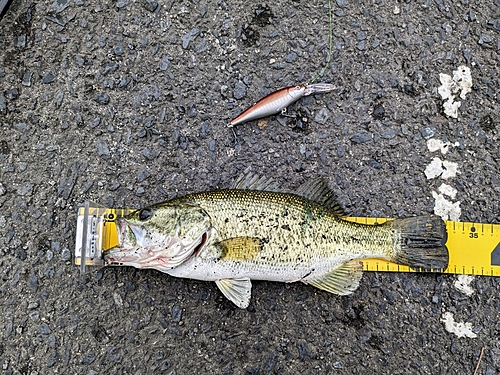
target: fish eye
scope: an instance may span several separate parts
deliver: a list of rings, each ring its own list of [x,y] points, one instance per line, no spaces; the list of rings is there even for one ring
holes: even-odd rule
[[[296,90],[300,90],[301,88],[301,86],[297,85],[295,88]]]
[[[141,209],[138,214],[138,217],[140,221],[146,221],[150,219],[153,215],[153,210],[152,210],[148,208],[143,208],[145,209]]]

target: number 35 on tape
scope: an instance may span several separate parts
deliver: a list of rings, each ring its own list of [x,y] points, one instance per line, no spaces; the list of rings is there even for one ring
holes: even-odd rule
[[[449,265],[447,269],[443,270],[433,270],[430,272],[491,276],[500,276],[500,224],[483,224],[479,223],[446,221],[446,225],[448,234],[448,239],[446,245],[449,251]],[[368,259],[363,261],[364,270],[371,271],[404,272],[420,272],[405,266],[404,266],[378,259]],[[357,217],[348,219],[350,220],[367,224],[380,224],[389,219],[369,218],[361,218]]]

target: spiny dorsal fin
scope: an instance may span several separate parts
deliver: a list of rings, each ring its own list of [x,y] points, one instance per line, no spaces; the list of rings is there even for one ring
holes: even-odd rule
[[[231,188],[233,189],[250,190],[257,190],[277,192],[282,190],[279,185],[274,179],[265,177],[266,176],[260,176],[251,172],[248,172],[241,175],[233,184]]]
[[[334,213],[339,216],[346,216],[346,214],[338,203],[336,195],[330,188],[327,182],[323,178],[319,177],[319,178],[310,179],[304,183],[296,190],[296,194],[309,199],[316,202],[329,209]]]
[[[353,260],[343,264],[326,274],[311,280],[307,279],[301,280],[305,283],[334,294],[343,295],[351,294],[353,292],[358,288],[360,280],[362,276],[362,263],[357,260]]]
[[[254,258],[262,249],[264,242],[260,239],[256,237],[237,237],[224,240],[215,245],[221,249],[221,258],[225,260],[240,261],[250,260]]]
[[[248,278],[243,278],[239,279],[224,279],[216,280],[216,284],[225,297],[234,303],[240,308],[247,308],[249,304],[251,296],[251,280]]]

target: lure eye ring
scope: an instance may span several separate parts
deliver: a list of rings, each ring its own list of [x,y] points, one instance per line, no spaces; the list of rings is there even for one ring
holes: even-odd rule
[[[140,221],[146,221],[152,218],[153,214],[154,214],[153,210],[148,208],[143,208],[145,209],[141,209],[138,213],[138,217]]]

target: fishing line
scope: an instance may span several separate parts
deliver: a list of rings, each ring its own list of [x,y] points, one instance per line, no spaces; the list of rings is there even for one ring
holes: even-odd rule
[[[311,80],[310,84],[314,83],[318,78],[322,76],[328,67],[330,63],[331,59],[333,42],[333,30],[332,13],[331,0],[328,0],[329,16],[329,51],[326,64],[325,65],[319,73]]]

